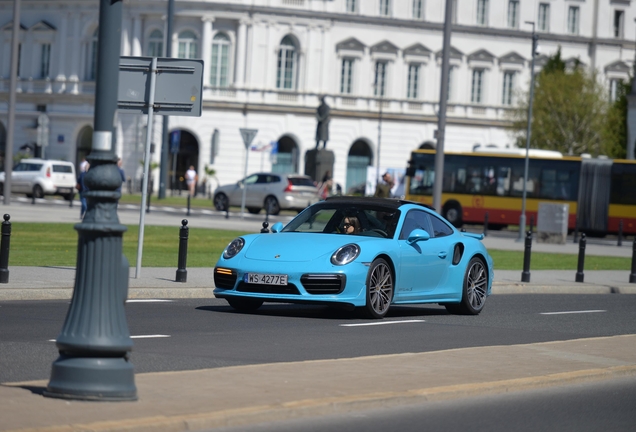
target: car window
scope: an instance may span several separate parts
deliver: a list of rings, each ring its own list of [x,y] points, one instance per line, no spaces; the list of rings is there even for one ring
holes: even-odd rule
[[[268,176],[264,174],[261,174],[257,176],[256,184],[266,184],[268,181]]]
[[[412,210],[407,213],[404,221],[400,235],[399,240],[406,240],[411,232],[415,229],[421,229],[427,232],[433,237],[433,230],[430,221],[429,214],[423,211],[417,210]]]
[[[41,167],[42,169],[43,164],[33,163],[29,163],[27,166],[26,172],[27,171],[40,171]]]
[[[13,167],[13,171],[16,172],[26,171],[26,164],[24,163],[18,163],[17,165]]]
[[[447,236],[453,234],[453,231],[447,224],[437,217],[431,214],[430,218],[433,228],[434,233],[434,237],[442,237]]]
[[[256,175],[247,176],[249,177],[245,178],[244,183],[248,185],[256,183],[258,179],[258,175],[254,174]]]
[[[311,178],[301,177],[288,177],[288,179],[294,187],[295,186],[308,186],[313,187],[314,185],[313,181]]]
[[[72,167],[68,165],[55,165],[55,164],[51,167],[53,167],[53,172],[58,173],[72,173]]]
[[[280,182],[280,177],[275,175],[268,175],[267,178],[267,183],[276,183]]]

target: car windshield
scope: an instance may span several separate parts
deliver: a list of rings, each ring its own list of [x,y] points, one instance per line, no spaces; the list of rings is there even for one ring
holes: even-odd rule
[[[353,204],[341,202],[335,203],[323,202],[306,209],[284,227],[283,232],[323,233],[330,234],[343,234],[389,238],[393,238],[400,213],[397,209],[368,204],[357,203]]]

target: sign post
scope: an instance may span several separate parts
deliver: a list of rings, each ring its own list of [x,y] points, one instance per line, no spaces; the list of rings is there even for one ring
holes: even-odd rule
[[[247,177],[248,159],[249,151],[249,147],[257,133],[259,129],[254,129],[240,128],[240,132],[245,146],[245,161],[243,183],[242,188],[243,186],[241,209],[241,218],[244,218],[244,214],[246,201],[246,189],[245,178]]]
[[[147,195],[153,115],[155,112],[162,115],[197,116],[201,115],[203,60],[191,60],[149,57],[121,57],[119,71],[118,110],[141,114],[148,113],[148,123],[146,136],[139,232],[137,260],[135,278],[139,278],[142,256],[145,215],[145,206]]]

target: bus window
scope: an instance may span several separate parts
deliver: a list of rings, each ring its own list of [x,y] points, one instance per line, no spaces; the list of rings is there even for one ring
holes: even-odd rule
[[[523,185],[525,168],[524,165],[514,166],[512,172],[512,185],[511,196],[521,197],[523,194]],[[528,172],[528,179],[526,185],[526,197],[537,197],[538,186],[540,173],[538,168],[530,166]]]
[[[636,205],[636,164],[621,163],[615,162],[612,167],[611,178],[611,182],[610,203],[615,204]]]
[[[511,176],[512,170],[510,167],[499,167],[498,170],[496,190],[496,195],[501,196],[508,196],[510,191]]]
[[[576,162],[564,161],[545,161],[542,165],[540,198],[558,200],[576,201],[578,192],[578,182],[579,170]]]

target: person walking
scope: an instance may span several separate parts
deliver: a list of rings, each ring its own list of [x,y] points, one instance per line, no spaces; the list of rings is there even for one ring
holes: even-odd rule
[[[82,221],[87,209],[87,202],[85,193],[89,191],[89,190],[85,183],[85,177],[87,173],[90,166],[87,162],[84,169],[86,170],[81,171],[77,179],[76,185],[76,189],[79,191],[81,207],[80,212],[80,219]]]
[[[196,186],[196,184],[198,180],[198,176],[195,169],[193,165],[191,165],[188,170],[187,169],[185,176],[186,182],[188,189],[190,197],[194,197]]]
[[[122,167],[122,159],[120,158],[118,158],[117,162],[117,166],[119,171],[122,183],[122,184],[126,181],[125,174],[125,173]],[[117,189],[116,191],[118,192],[122,192],[121,191],[122,186],[120,185]]]
[[[385,172],[382,177],[383,183],[379,183],[376,188],[374,195],[374,197],[388,198],[391,197],[391,190],[394,186],[392,177],[389,172]]]

